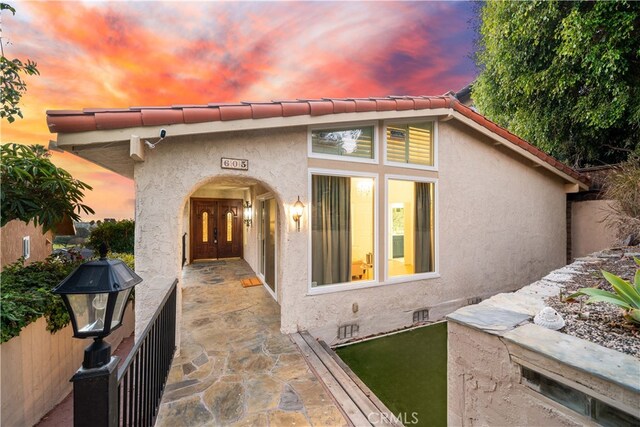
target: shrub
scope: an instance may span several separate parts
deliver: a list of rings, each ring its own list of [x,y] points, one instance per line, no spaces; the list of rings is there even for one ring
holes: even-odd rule
[[[72,236],[64,236],[58,235],[60,236],[55,236],[54,239],[53,244],[57,245],[61,245],[65,246],[69,244],[69,241],[74,237]]]
[[[612,286],[615,292],[609,292],[601,289],[593,288],[583,288],[568,297],[570,299],[585,295],[590,297],[586,303],[605,302],[613,304],[621,308],[627,321],[640,325],[640,269],[636,271],[633,284],[613,274],[603,271],[601,272],[605,278]],[[640,258],[634,258],[636,264],[640,267]]]
[[[618,166],[612,174],[607,178],[607,182],[604,186],[604,198],[615,201],[610,206],[613,212],[606,217],[605,221],[608,226],[616,229],[618,238],[625,240],[631,245],[636,241],[640,240],[640,155],[632,154],[627,161]]]
[[[111,252],[109,253],[108,253],[107,257],[111,259],[118,259],[123,261],[127,266],[133,270],[134,270],[135,259],[133,254],[127,253],[121,253]]]
[[[47,330],[55,332],[65,327],[70,320],[62,299],[51,292],[53,288],[77,267],[82,261],[80,257],[74,257],[70,259],[59,258],[52,256],[41,262],[35,262],[25,266],[23,258],[3,268],[1,279],[0,303],[2,307],[0,314],[0,342],[5,342],[20,333],[21,329],[45,315],[47,322]]]
[[[35,262],[25,266],[23,258],[3,268],[1,279],[0,302],[0,343],[19,335],[21,329],[45,315],[47,322],[47,330],[53,333],[63,328],[70,323],[70,319],[61,297],[52,293],[52,289],[56,286],[78,266],[85,261],[77,252],[70,250],[63,256],[52,256],[41,262]],[[110,253],[108,257],[114,259],[120,259],[131,268],[134,269],[134,256],[126,253]],[[133,299],[133,291],[129,297]]]
[[[102,243],[105,242],[111,251],[118,253],[134,254],[134,232],[135,224],[133,220],[122,220],[120,221],[105,221],[96,226],[91,233],[86,245],[97,251]]]

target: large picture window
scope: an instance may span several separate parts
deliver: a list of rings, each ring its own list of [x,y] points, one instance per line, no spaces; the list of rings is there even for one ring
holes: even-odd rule
[[[435,272],[434,206],[435,200],[435,184],[431,182],[416,182],[408,180],[388,179],[387,198],[388,202],[387,211],[388,225],[387,254],[387,277],[394,277]]]
[[[374,179],[370,177],[312,175],[311,225],[312,267],[312,287],[353,282],[375,280],[374,251]]]
[[[375,158],[374,147],[374,126],[356,126],[345,128],[311,129],[311,152],[319,157],[347,157],[355,159],[367,160],[371,160]]]
[[[434,148],[434,122],[424,122],[420,123],[387,123],[386,128],[386,162],[394,164],[405,164],[416,165],[426,167],[432,167],[435,165]]]

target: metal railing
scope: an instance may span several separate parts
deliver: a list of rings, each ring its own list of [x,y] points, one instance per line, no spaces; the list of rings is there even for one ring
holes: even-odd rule
[[[120,368],[117,375],[118,387],[119,417],[119,425],[126,426],[153,426],[156,418],[175,351],[176,315],[176,279],[170,288],[152,319]]]

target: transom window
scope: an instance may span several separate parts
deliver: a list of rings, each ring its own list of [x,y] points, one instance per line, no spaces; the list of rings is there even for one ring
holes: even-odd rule
[[[375,280],[374,233],[374,178],[369,177],[316,175],[312,176],[311,222],[312,270],[312,287],[321,287],[327,285]]]
[[[371,160],[375,158],[375,148],[374,139],[375,129],[374,125],[367,125],[363,126],[339,127],[332,128],[311,129],[311,153],[316,155],[316,157],[333,157],[365,160]]]
[[[426,167],[431,167],[435,165],[434,146],[434,122],[429,121],[417,123],[395,123],[391,122],[386,124],[386,159],[388,163],[415,165]]]

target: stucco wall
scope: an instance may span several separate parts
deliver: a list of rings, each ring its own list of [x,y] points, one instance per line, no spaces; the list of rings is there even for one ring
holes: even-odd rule
[[[307,159],[307,127],[229,133],[177,138],[147,153],[147,160],[135,166],[136,196],[136,271],[146,280],[136,289],[138,323],[135,330],[141,330],[172,280],[179,275],[181,234],[184,227],[184,207],[191,193],[204,183],[232,177],[256,179],[275,195],[279,208],[278,259],[279,301],[281,305],[281,325],[284,332],[308,329],[330,342],[334,342],[338,324],[360,322],[360,335],[366,335],[410,325],[413,310],[430,307],[432,317],[440,317],[466,303],[468,297],[489,295],[522,286],[563,264],[566,250],[565,199],[563,184],[559,179],[514,158],[507,150],[494,147],[490,141],[453,120],[439,123],[439,172],[430,172],[385,166]],[[321,295],[308,295],[308,209],[302,218],[301,231],[297,232],[288,211],[299,195],[305,205],[309,205],[307,166],[377,172],[379,176],[378,187],[383,188],[384,174],[439,178],[437,210],[439,239],[439,278]],[[380,238],[376,259],[378,266],[384,265],[384,197],[380,192],[378,230]],[[230,171],[220,169],[220,157],[249,159],[249,171]],[[247,229],[245,255],[251,266],[256,267],[256,226]],[[356,314],[352,310],[354,302],[359,305]],[[252,204],[257,194],[254,187],[252,191]]]
[[[397,175],[439,177],[436,210],[439,236],[439,278],[323,295],[306,296],[306,285],[295,289],[293,312],[283,310],[283,325],[296,324],[299,329],[308,329],[328,342],[336,342],[336,324],[360,323],[360,337],[412,325],[412,311],[423,308],[430,308],[430,319],[439,318],[467,303],[467,299],[476,296],[484,297],[525,285],[564,263],[566,248],[566,196],[560,180],[515,159],[507,152],[494,147],[492,142],[452,120],[438,124],[439,169],[438,174],[409,169],[381,167],[379,172]],[[381,216],[379,234],[383,236],[384,224]],[[353,313],[353,303],[358,305],[358,313]],[[384,212],[383,200],[380,200],[380,212]],[[378,266],[385,262],[378,254]]]
[[[553,271],[539,280],[514,292],[499,294],[481,302],[461,308],[448,315],[448,424],[456,426],[474,425],[523,426],[595,425],[594,420],[604,425],[627,425],[613,420],[616,414],[624,413],[638,417],[640,413],[640,361],[635,357],[562,332],[548,329],[532,323],[534,317],[546,306],[548,297],[567,292],[565,284],[578,280],[592,267],[614,255],[610,253],[579,259],[569,265]],[[602,408],[601,403],[608,405],[608,409]],[[528,375],[523,374],[524,369],[529,371]]]
[[[71,325],[53,334],[46,330],[46,319],[42,317],[22,330],[20,335],[0,345],[1,419],[1,426],[30,426],[35,424],[50,410],[72,391],[73,385],[69,380],[82,364],[85,347],[91,343],[91,339],[74,339]],[[112,346],[113,351],[122,340],[133,332],[135,320],[131,302],[126,309],[122,326],[106,339]]]
[[[36,261],[43,261],[52,251],[52,247],[51,243],[53,239],[51,232],[43,234],[41,227],[36,227],[31,223],[27,224],[18,220],[13,220],[0,229],[1,253],[0,272],[5,265],[15,262],[23,255],[23,237],[30,236],[31,244],[31,254],[30,258],[26,260],[26,264]]]
[[[170,143],[147,152],[146,161],[135,165],[136,211],[136,272],[145,279],[136,289],[136,316],[138,320],[136,327],[138,334],[142,331],[174,278],[180,277],[181,238],[185,219],[184,207],[192,193],[206,183],[221,179],[235,178],[242,179],[250,178],[258,181],[275,196],[279,206],[279,257],[278,282],[294,287],[306,286],[306,281],[300,273],[306,269],[306,257],[300,256],[306,249],[305,234],[296,232],[292,221],[287,221],[289,206],[296,201],[298,195],[306,196],[306,128],[285,128],[275,131],[245,131],[232,133],[175,138]],[[221,157],[249,159],[249,171],[222,170],[220,166]],[[248,241],[256,241],[257,226],[246,230]],[[256,256],[254,246],[246,255],[255,269]],[[286,292],[282,292],[280,299],[283,307],[289,306]],[[181,304],[178,300],[178,309],[180,317]]]
[[[512,360],[508,347],[498,336],[485,333],[450,321],[448,327],[448,424],[454,426],[490,425],[531,426],[582,426],[589,423],[586,419],[565,407],[534,392],[521,383],[520,367]],[[617,391],[598,379],[566,366],[519,349],[519,356],[526,354],[528,358],[535,361],[536,371],[543,369],[581,384],[600,386],[600,390],[612,396]]]
[[[609,206],[612,201],[606,200],[589,200],[585,201],[573,201],[571,207],[571,216],[572,220],[571,233],[572,250],[571,254],[573,258],[577,258],[612,247],[616,243],[615,229],[607,227],[604,221],[605,217],[612,212]]]
[[[572,404],[579,407],[581,400],[576,394],[556,389],[557,396],[566,399],[563,404],[551,399],[549,387],[538,389],[536,384],[528,385],[521,372],[521,367],[537,373],[559,384],[607,404],[613,412],[617,411],[638,417],[640,408],[637,374],[640,363],[634,357],[573,337],[532,324],[525,324],[505,333],[506,325],[501,324],[497,315],[489,332],[455,321],[448,321],[448,424],[458,426],[485,425],[494,426],[573,426],[596,425],[590,417],[568,408]],[[485,322],[488,317],[476,312]],[[590,416],[601,417],[597,410]],[[471,323],[478,318],[468,317]]]

